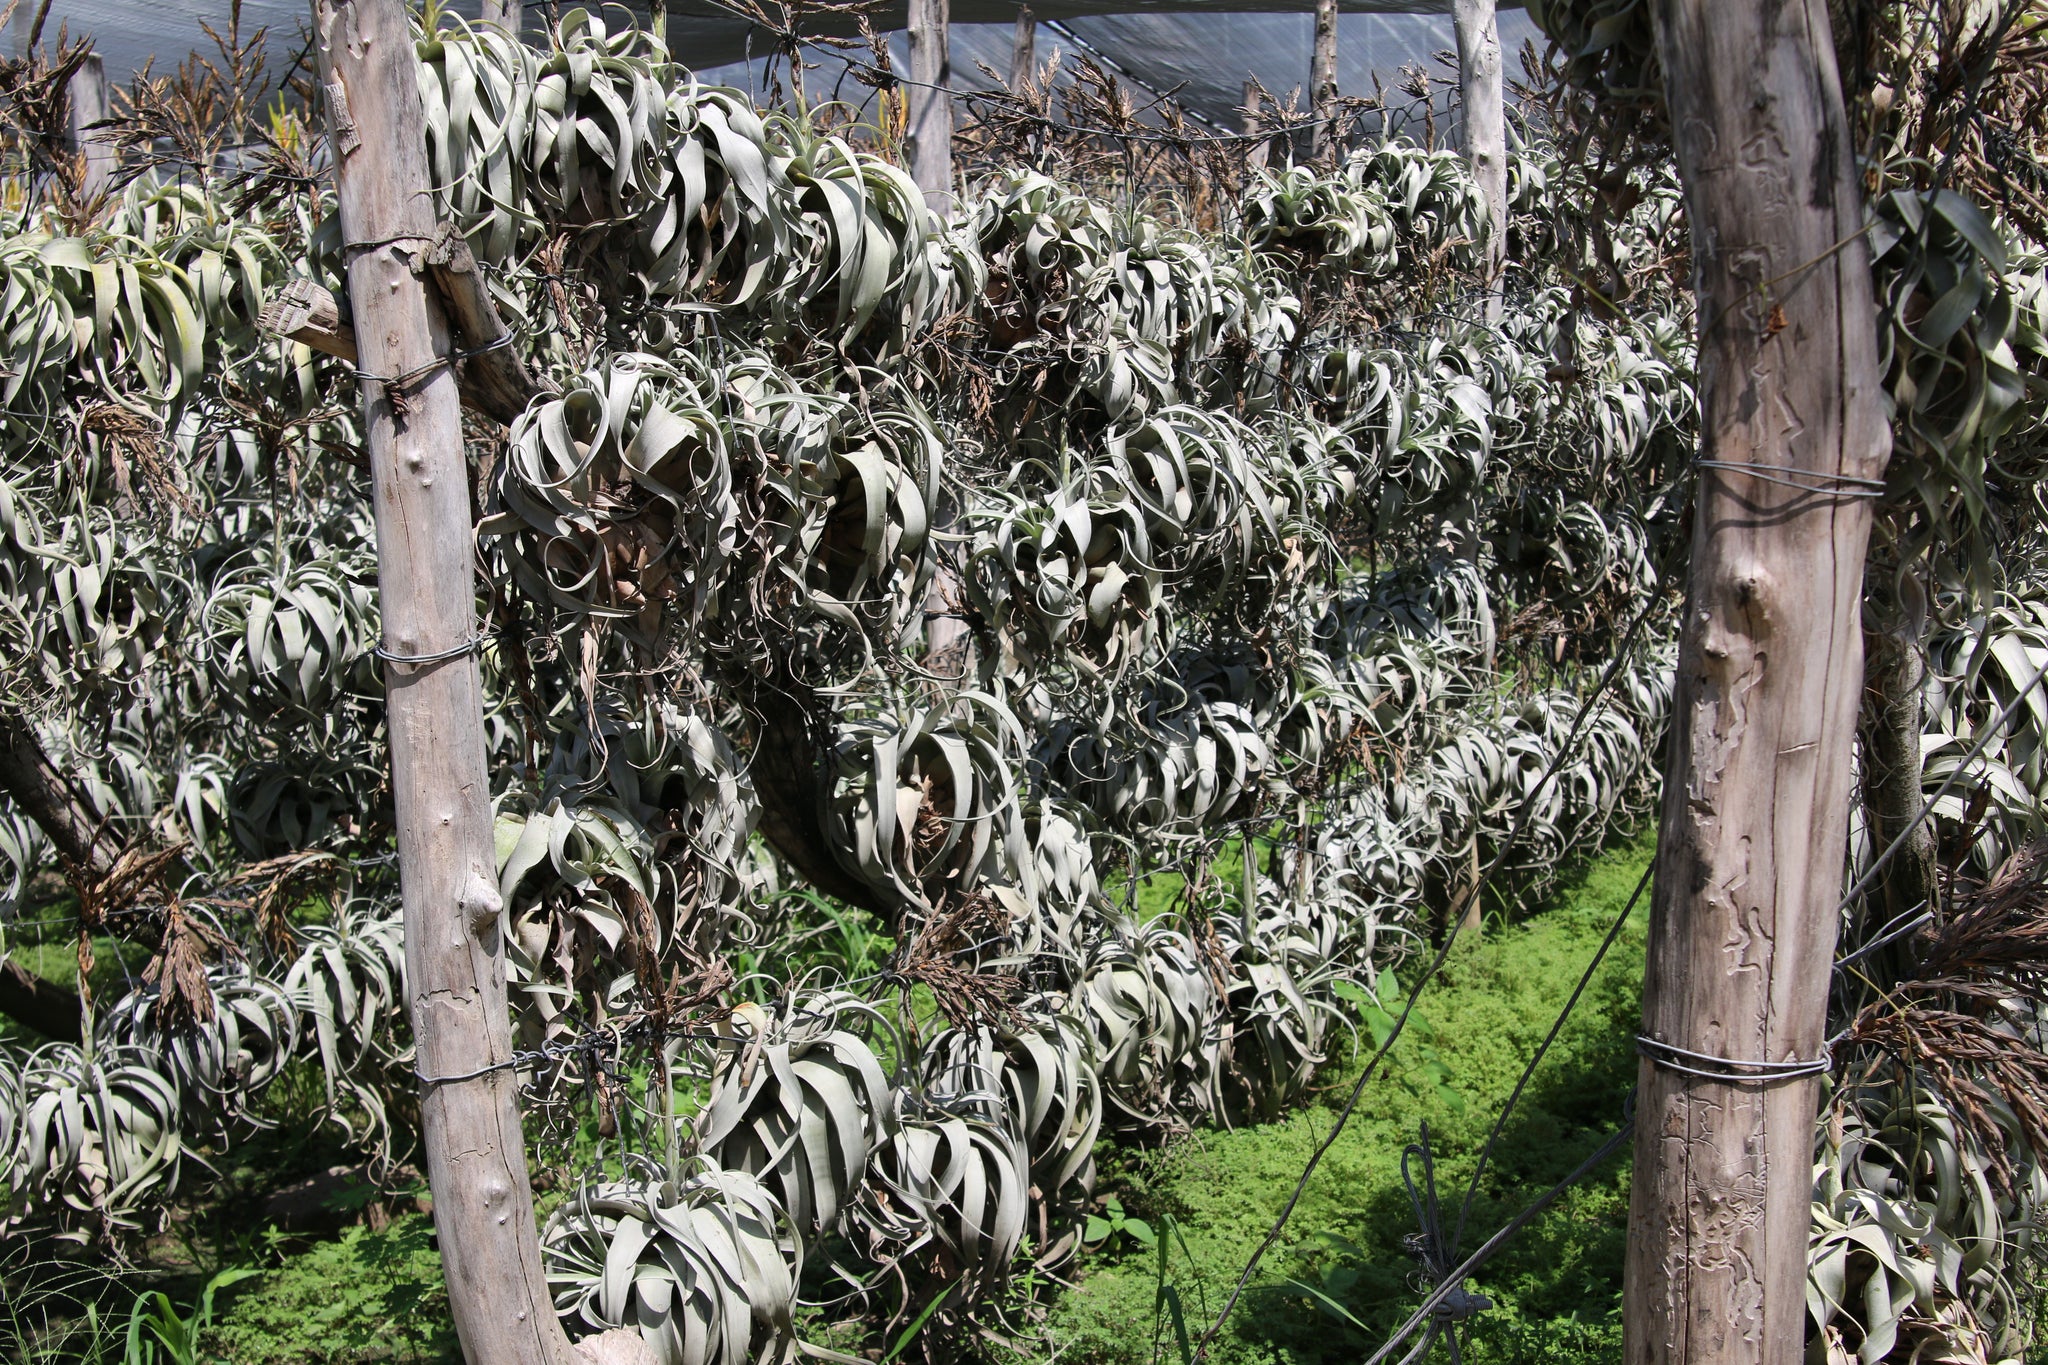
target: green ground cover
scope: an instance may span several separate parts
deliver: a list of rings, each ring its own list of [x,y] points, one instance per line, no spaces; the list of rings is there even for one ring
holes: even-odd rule
[[[1287,1232],[1211,1356],[1219,1365],[1310,1365],[1356,1361],[1416,1304],[1415,1263],[1401,1248],[1414,1223],[1400,1173],[1402,1150],[1429,1124],[1441,1195],[1455,1205],[1491,1121],[1651,856],[1647,837],[1597,857],[1523,924],[1489,924],[1483,940],[1459,947],[1316,1176]],[[1161,1298],[1179,1298],[1190,1331],[1199,1332],[1286,1197],[1359,1067],[1351,1037],[1341,1034],[1319,1098],[1276,1123],[1191,1133],[1156,1149],[1102,1144],[1101,1237],[1066,1274],[1072,1287],[1011,1296],[1007,1349],[991,1350],[1012,1365],[1053,1360],[1075,1365],[1177,1362],[1174,1328]],[[263,1161],[221,1170],[222,1206],[196,1209],[156,1245],[157,1274],[106,1277],[95,1331],[74,1320],[63,1359],[118,1359],[135,1290],[164,1288],[180,1304],[193,1303],[206,1276],[231,1267],[256,1267],[257,1276],[225,1288],[199,1358],[249,1364],[457,1361],[429,1219],[412,1212],[313,1241],[246,1224],[265,1193],[261,1170],[315,1169],[344,1155],[316,1125],[285,1124],[268,1134]],[[1627,1174],[1625,1153],[1529,1227],[1474,1283],[1496,1305],[1464,1327],[1465,1360],[1563,1365],[1616,1359]],[[1595,1148],[1616,1123],[1632,1079],[1644,915],[1639,908],[1510,1123],[1473,1207],[1469,1248]],[[857,924],[819,946],[826,956],[864,959],[877,949]],[[1158,911],[1180,888],[1141,887],[1141,910]],[[540,1203],[556,1201],[566,1166],[542,1172]],[[1367,1052],[1386,1021],[1369,1011],[1356,1041]],[[835,1348],[857,1351],[872,1344],[827,1331]],[[583,1134],[572,1157],[595,1155],[594,1134]],[[344,1203],[370,1192],[339,1190]]]
[[[1355,1360],[1416,1302],[1401,1238],[1414,1228],[1400,1174],[1401,1151],[1429,1123],[1444,1198],[1462,1191],[1480,1143],[1524,1064],[1649,860],[1645,839],[1606,853],[1563,887],[1544,912],[1517,926],[1490,926],[1482,942],[1458,950],[1411,1025],[1312,1184],[1285,1238],[1212,1357],[1221,1365],[1294,1365]],[[1166,1280],[1185,1304],[1191,1331],[1221,1303],[1236,1272],[1280,1207],[1357,1068],[1346,1037],[1321,1100],[1274,1124],[1193,1133],[1163,1148],[1138,1152],[1104,1143],[1104,1192],[1126,1216],[1073,1270],[1076,1286],[1053,1294],[1041,1321],[1012,1312],[1018,1360],[1113,1364],[1176,1359],[1171,1320],[1159,1312],[1159,1233],[1167,1233]],[[422,1219],[400,1219],[382,1234],[354,1228],[341,1239],[290,1255],[230,1299],[214,1344],[235,1365],[299,1361],[434,1360],[450,1346],[436,1263]],[[1625,1154],[1535,1222],[1475,1283],[1497,1305],[1465,1327],[1466,1361],[1565,1364],[1616,1359],[1627,1174]],[[1639,909],[1511,1121],[1472,1211],[1473,1245],[1592,1150],[1617,1122],[1634,1073],[1632,1049],[1641,969],[1643,914]]]

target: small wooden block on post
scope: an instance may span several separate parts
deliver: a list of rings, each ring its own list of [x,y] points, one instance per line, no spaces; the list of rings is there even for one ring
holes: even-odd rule
[[[298,341],[310,348],[355,364],[359,356],[353,329],[341,320],[339,302],[333,293],[310,279],[297,278],[290,281],[266,300],[258,316],[258,326],[261,331]]]

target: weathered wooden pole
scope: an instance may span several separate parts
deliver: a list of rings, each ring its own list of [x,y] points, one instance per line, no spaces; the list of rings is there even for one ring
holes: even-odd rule
[[[521,31],[523,16],[522,0],[482,0],[480,15],[483,22],[497,24],[516,37]]]
[[[912,177],[935,212],[948,212],[952,202],[952,161],[953,105],[950,91],[949,0],[909,0],[910,85],[907,97],[907,136]]]
[[[1493,288],[1487,304],[1487,321],[1498,321],[1503,311],[1498,282],[1504,260],[1506,241],[1506,147],[1502,63],[1495,0],[1452,0],[1459,70],[1464,151],[1486,206],[1488,238],[1484,261],[1485,277]]]
[[[1625,1360],[1631,1365],[1781,1365],[1802,1359],[1815,1108],[1851,790],[1851,745],[1863,680],[1859,611],[1873,487],[1889,452],[1856,168],[1823,0],[1656,0],[1652,7],[1678,161],[1686,186],[1698,311],[1702,457],[1648,950],[1625,1297]]]
[[[1336,139],[1335,119],[1338,94],[1337,69],[1338,0],[1316,0],[1310,79],[1310,94],[1312,122],[1310,155],[1313,160],[1321,161],[1332,153]]]
[[[95,130],[90,126],[107,118],[107,92],[103,61],[98,53],[88,54],[69,78],[67,86],[68,124],[73,149],[83,160],[82,197],[89,202],[97,198],[110,187],[113,174],[118,164],[118,153],[104,130]]]
[[[1261,128],[1261,99],[1260,88],[1255,81],[1248,79],[1243,82],[1241,111],[1242,115],[1241,130],[1247,140],[1244,144],[1244,160],[1247,171],[1261,169],[1267,164],[1269,140],[1255,140]]]
[[[1035,41],[1037,21],[1028,6],[1020,6],[1014,30],[1009,84],[1012,91],[1022,91],[1035,77]]]
[[[447,320],[425,277],[436,236],[414,44],[403,0],[312,0],[318,69],[329,124],[372,476],[390,743],[411,1016],[421,1081],[422,1138],[452,1316],[470,1365],[569,1365],[577,1359],[556,1318],[544,1283],[517,1102],[477,654],[475,552],[459,405]]]

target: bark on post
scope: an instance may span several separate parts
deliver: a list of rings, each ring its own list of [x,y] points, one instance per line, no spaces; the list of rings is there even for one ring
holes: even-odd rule
[[[1871,628],[1866,635],[1867,653],[1862,786],[1874,849],[1884,850],[1903,834],[1905,840],[1877,881],[1880,923],[1936,905],[1940,892],[1934,823],[1918,819],[1924,798],[1923,769],[1926,596],[1916,575],[1894,567],[1894,574],[1876,573],[1868,596]]]
[[[1022,91],[1033,80],[1035,73],[1035,41],[1037,22],[1028,6],[1019,7],[1014,34],[1009,84],[1012,91]]]
[[[471,1365],[573,1365],[576,1359],[552,1308],[542,1273],[517,1100],[477,657],[463,646],[477,634],[474,547],[459,406],[447,321],[424,276],[436,234],[412,36],[403,0],[312,0],[318,69],[331,139],[353,320],[364,373],[363,396],[373,487],[384,647],[398,655],[446,657],[416,664],[386,663],[388,717],[412,1022],[422,1083],[422,1136],[452,1316]]]
[[[1503,311],[1498,282],[1505,256],[1506,208],[1506,148],[1502,64],[1495,0],[1452,0],[1459,68],[1463,148],[1485,203],[1488,236],[1483,269],[1491,290],[1486,312],[1487,322],[1498,322]]]
[[[99,53],[87,55],[70,78],[67,85],[68,121],[73,150],[82,158],[81,192],[83,200],[89,204],[107,190],[118,163],[118,154],[105,132],[92,130],[90,126],[108,118],[104,65]]]
[[[1870,266],[1825,0],[1654,0],[1653,15],[1692,228],[1700,346],[1703,457],[1670,746],[1647,965],[1625,1297],[1625,1360],[1631,1365],[1775,1365],[1801,1359],[1817,1077],[1704,1080],[1650,1059],[1660,1043],[1707,1057],[1790,1066],[1820,1057],[1843,871],[1854,731],[1863,679],[1859,604],[1872,506],[1855,480],[1879,477],[1890,445],[1876,363]],[[1663,1057],[1725,1077],[1734,1068],[1664,1052]]]
[[[1310,156],[1319,163],[1332,153],[1336,139],[1335,120],[1338,91],[1336,70],[1338,9],[1337,0],[1317,0],[1315,15],[1310,82],[1312,124]]]
[[[907,136],[912,177],[935,212],[946,213],[952,204],[952,161],[953,105],[950,91],[949,0],[909,0],[910,85],[907,96]]]
[[[28,718],[10,706],[0,706],[0,793],[43,832],[74,878],[105,879],[114,871],[120,841],[48,756]],[[0,1013],[52,1039],[76,1042],[83,1036],[83,1005],[78,992],[36,977],[11,959],[0,959]]]

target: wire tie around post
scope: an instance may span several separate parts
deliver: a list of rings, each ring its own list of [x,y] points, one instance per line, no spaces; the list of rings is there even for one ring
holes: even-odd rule
[[[1844,474],[1834,474],[1786,465],[1697,459],[1692,462],[1697,468],[1742,474],[1761,481],[1816,495],[1850,498],[1882,498],[1887,487],[1885,480]]]
[[[423,1087],[473,1080],[498,1071],[512,1068],[523,1064],[519,1056],[487,1065],[473,1071],[441,1076],[431,1076],[416,1069],[414,1074]]]
[[[1829,1047],[1824,1044],[1818,1057],[1810,1060],[1764,1061],[1730,1058],[1695,1052],[1638,1033],[1636,1038],[1637,1052],[1654,1064],[1679,1073],[1727,1084],[1767,1084],[1825,1074],[1832,1069],[1833,1061]]]
[[[409,667],[419,667],[452,659],[472,652],[482,644],[485,638],[482,634],[474,634],[461,643],[443,650],[419,654],[403,654],[392,651],[381,643],[372,650],[376,657],[388,663]]]
[[[452,366],[459,360],[470,360],[476,356],[485,356],[512,344],[516,338],[512,332],[500,332],[497,340],[463,350],[460,346],[451,349],[446,356],[436,356],[423,364],[417,364],[401,375],[373,375],[367,370],[356,365],[356,383],[367,383],[406,392],[446,363]]]

